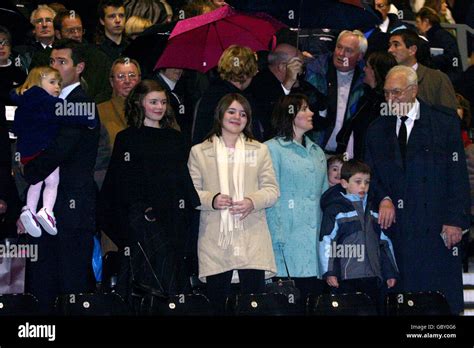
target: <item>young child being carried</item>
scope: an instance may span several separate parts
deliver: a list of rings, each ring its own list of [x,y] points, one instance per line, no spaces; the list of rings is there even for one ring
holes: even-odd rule
[[[323,277],[331,287],[333,293],[348,293],[363,292],[370,296],[380,311],[385,290],[394,286],[398,275],[398,271],[393,252],[392,243],[380,228],[377,222],[378,214],[372,210],[367,197],[370,180],[370,168],[365,163],[352,159],[343,163],[341,170],[341,183],[332,187],[325,192],[321,199],[321,206],[323,213],[323,217],[320,235],[320,260]]]
[[[61,90],[61,77],[58,70],[45,66],[32,69],[23,85],[12,91],[10,95],[12,99],[18,106],[15,112],[13,130],[17,137],[17,151],[20,155],[20,161],[24,165],[37,156],[53,142],[61,125],[94,127],[98,124],[94,114],[89,115],[87,111],[78,116],[70,117],[64,111],[63,105],[64,100],[58,97]],[[41,235],[40,225],[51,235],[57,235],[56,221],[53,211],[56,199],[59,182],[59,166],[44,180],[43,207],[37,214],[37,207],[41,193],[43,182],[32,185],[28,188],[25,208],[23,207],[20,219],[28,233],[37,238]]]

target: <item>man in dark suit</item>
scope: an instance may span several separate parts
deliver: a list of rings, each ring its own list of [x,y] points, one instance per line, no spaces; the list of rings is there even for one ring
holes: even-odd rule
[[[39,260],[29,264],[27,290],[35,295],[40,302],[42,312],[46,313],[51,310],[54,299],[60,294],[87,292],[93,289],[91,261],[93,246],[93,234],[95,230],[96,187],[94,182],[93,173],[97,152],[100,129],[100,123],[93,130],[83,126],[74,127],[61,127],[53,143],[37,157],[25,166],[24,171],[26,181],[33,184],[43,180],[56,168],[60,167],[60,179],[56,203],[54,209],[57,221],[58,235],[54,236],[44,233],[37,239]],[[63,90],[60,95],[67,103],[68,114],[60,117],[73,117],[69,110],[76,110],[81,106],[93,111],[89,117],[99,117],[94,102],[86,94],[80,85],[80,76],[85,67],[82,45],[70,39],[56,41],[51,52],[51,65],[61,73]]]
[[[282,96],[292,93],[302,93],[308,97],[311,110],[316,113],[321,109],[325,109],[325,97],[313,86],[304,80],[303,76],[304,70],[304,58],[302,53],[295,47],[289,44],[281,43],[268,55],[268,68],[261,71],[256,75],[249,87],[253,94],[258,105],[258,109],[261,113],[259,116],[264,133],[264,140],[272,138],[275,133],[271,125],[271,117],[274,106]]]
[[[416,98],[418,89],[416,72],[411,67],[395,66],[387,75],[384,87],[387,103],[381,108],[382,115],[371,124],[367,132],[366,160],[372,169],[371,193],[375,203],[379,205],[379,222],[393,241],[393,246],[401,277],[398,290],[411,292],[426,291],[441,291],[446,297],[453,314],[459,314],[463,309],[462,271],[459,245],[462,235],[462,230],[469,228],[470,223],[469,186],[463,145],[461,140],[460,123],[456,115],[447,108],[437,109]]]

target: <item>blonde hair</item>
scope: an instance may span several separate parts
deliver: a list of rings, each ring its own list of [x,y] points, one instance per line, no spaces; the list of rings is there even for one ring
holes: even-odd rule
[[[51,74],[54,74],[61,84],[62,80],[61,76],[58,70],[55,69],[48,66],[40,66],[32,69],[28,75],[24,83],[16,89],[17,95],[22,95],[26,91],[32,87],[35,86],[41,87],[41,83],[42,79]]]
[[[258,70],[257,58],[253,51],[247,47],[235,45],[230,45],[222,54],[218,63],[218,72],[221,78],[224,80],[243,83],[247,79],[253,77],[257,74]]]
[[[127,36],[136,35],[137,35],[143,32],[144,30],[152,25],[152,22],[148,19],[138,16],[132,16],[126,21],[125,26],[125,32]]]
[[[46,10],[50,12],[53,19],[56,15],[56,11],[47,5],[43,5],[38,5],[38,7],[34,10],[32,12],[30,16],[30,23],[33,25],[35,25],[34,21],[36,16],[37,12],[41,10]]]

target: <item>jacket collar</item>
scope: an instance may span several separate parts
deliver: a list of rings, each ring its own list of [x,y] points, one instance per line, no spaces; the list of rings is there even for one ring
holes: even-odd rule
[[[302,147],[302,145],[294,140],[287,141],[284,137],[279,137],[279,136],[274,139],[280,144],[280,145],[285,147],[296,146]],[[306,147],[304,148],[309,149],[313,147],[316,148],[316,144],[307,136],[305,136]]]
[[[202,151],[206,153],[209,157],[215,157],[215,153],[214,146],[213,142],[209,141],[210,140],[205,140],[202,144]],[[255,140],[251,141],[247,139],[245,142],[245,146],[246,150],[251,149],[258,149],[261,147],[261,143]]]

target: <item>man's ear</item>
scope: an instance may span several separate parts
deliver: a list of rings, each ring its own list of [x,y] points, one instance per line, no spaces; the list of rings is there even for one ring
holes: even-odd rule
[[[55,35],[56,39],[60,40],[62,38],[61,34],[59,30],[55,30]]]
[[[76,72],[77,70],[78,74],[80,74],[84,71],[85,67],[85,62],[82,62],[78,63],[76,67]]]
[[[348,181],[344,180],[346,179],[341,179],[341,184],[343,188],[347,189],[348,185],[349,185]]]
[[[408,47],[409,52],[411,56],[416,56],[417,50],[417,46],[415,45],[411,45],[413,46]]]

